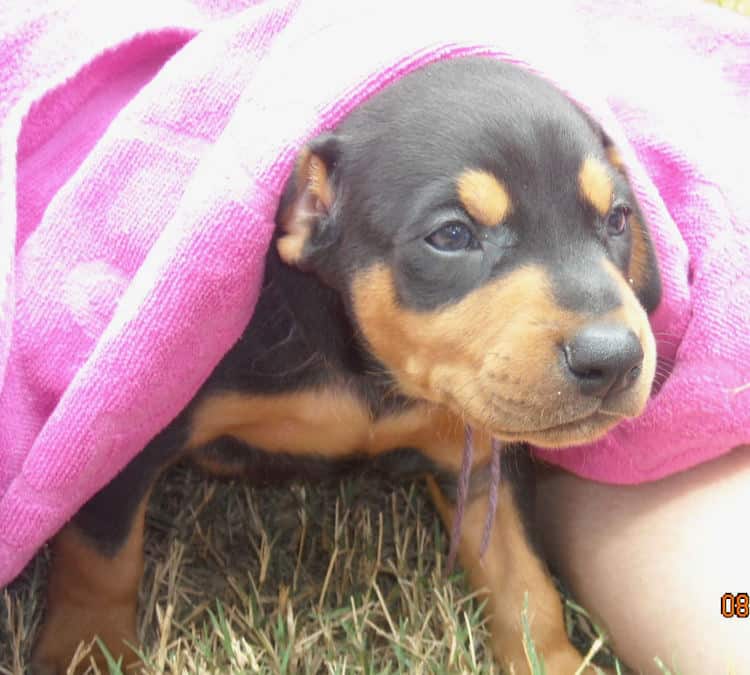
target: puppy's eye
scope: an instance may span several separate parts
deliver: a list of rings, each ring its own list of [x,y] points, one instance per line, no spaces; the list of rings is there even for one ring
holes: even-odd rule
[[[606,219],[606,225],[608,233],[615,236],[623,234],[627,228],[628,220],[631,210],[627,205],[616,205],[610,212]]]
[[[433,247],[442,251],[458,251],[473,248],[476,244],[476,240],[471,230],[460,221],[450,221],[429,235],[425,240]]]

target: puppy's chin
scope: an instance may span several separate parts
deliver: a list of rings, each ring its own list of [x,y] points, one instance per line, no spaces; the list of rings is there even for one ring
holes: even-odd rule
[[[547,449],[554,449],[587,444],[598,441],[621,422],[638,417],[644,412],[648,401],[648,396],[644,389],[621,398],[618,405],[611,407],[605,404],[600,404],[587,411],[541,428],[527,428],[519,427],[502,429],[502,423],[495,425],[478,425],[483,427],[497,439],[508,442],[524,442]]]
[[[509,432],[501,430],[493,430],[492,435],[497,439],[508,442],[524,442],[539,447],[549,449],[555,449],[591,443],[600,439],[615,426],[626,418],[597,412],[583,419],[555,426],[544,430],[520,431]]]

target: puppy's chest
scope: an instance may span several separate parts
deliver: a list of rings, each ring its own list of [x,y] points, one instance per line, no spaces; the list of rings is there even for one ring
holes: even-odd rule
[[[366,404],[357,395],[341,385],[332,384],[288,393],[264,394],[227,391],[212,393],[199,402],[192,414],[187,446],[192,455],[210,469],[223,474],[221,465],[242,467],[246,472],[250,465],[266,463],[273,457],[276,464],[287,462],[291,464],[296,460],[311,467],[313,462],[346,462],[379,458],[395,450],[410,448],[418,451],[438,465],[453,464],[452,457],[460,458],[461,427],[457,420],[440,410],[423,404],[416,404],[374,417]]]
[[[206,467],[218,473],[253,473],[249,470],[262,465],[285,465],[284,473],[296,463],[302,467],[302,473],[316,474],[318,466],[379,458],[393,451],[406,448],[417,451],[437,465],[451,470],[460,464],[463,435],[463,424],[452,414],[433,405],[408,400],[393,393],[394,384],[360,348],[335,298],[308,279],[270,260],[266,282],[252,320],[239,341],[217,367],[191,407],[187,427],[187,450]]]

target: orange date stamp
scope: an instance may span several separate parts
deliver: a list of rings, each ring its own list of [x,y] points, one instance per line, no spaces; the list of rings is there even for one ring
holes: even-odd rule
[[[725,618],[748,618],[750,615],[750,595],[747,593],[726,593],[721,596],[721,615]]]

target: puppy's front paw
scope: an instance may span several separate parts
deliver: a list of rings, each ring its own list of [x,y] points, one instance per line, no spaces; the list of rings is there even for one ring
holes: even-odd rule
[[[129,645],[137,645],[135,606],[129,604],[116,607],[87,607],[70,604],[57,604],[50,609],[32,654],[31,672],[35,675],[65,675],[73,665],[72,673],[77,674],[85,672],[92,658],[103,672],[107,672],[106,660],[97,643],[93,644],[90,650],[84,648],[76,655],[80,645],[87,647],[98,635],[116,662],[121,657],[124,669],[138,662],[137,656]]]
[[[117,608],[114,612],[112,607],[97,609],[58,605],[52,609],[44,624],[32,654],[31,671],[32,675],[64,675],[69,672],[77,675],[86,671],[92,658],[103,673],[108,671],[104,655],[96,642],[90,649],[85,649],[98,635],[115,661],[122,657],[123,670],[139,661],[130,645],[137,645],[135,625],[135,608]]]

